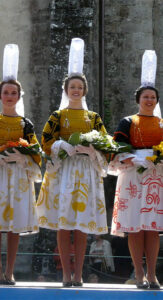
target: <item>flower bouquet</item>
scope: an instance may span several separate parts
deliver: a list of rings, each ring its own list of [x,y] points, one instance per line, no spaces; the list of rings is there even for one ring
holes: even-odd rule
[[[148,156],[147,155],[146,160],[150,161],[154,163],[154,165],[157,165],[159,163],[163,163],[163,141],[161,141],[159,145],[155,145],[151,148],[153,148],[153,154],[152,156]],[[137,170],[140,174],[144,172],[147,168],[146,168],[142,166],[140,166]]]
[[[91,144],[97,150],[99,150],[106,154],[109,153],[116,153],[116,154],[124,152],[131,152],[132,148],[132,146],[128,144],[124,143],[119,143],[115,142],[111,136],[107,134],[104,134],[95,130],[91,130],[93,131],[84,134],[76,132],[71,135],[68,141],[68,143],[69,143],[74,146],[77,145],[89,146]],[[58,158],[64,159],[68,156],[67,152],[64,150],[60,150],[58,156],[60,157]]]
[[[37,143],[33,144],[27,143],[29,142],[21,138],[19,138],[19,140],[15,142],[13,141],[7,141],[7,143],[3,145],[0,146],[0,154],[6,156],[7,156],[6,152],[4,151],[8,151],[10,153],[14,153],[13,149],[17,149],[20,153],[29,155],[36,154],[41,154],[41,149],[39,144]]]

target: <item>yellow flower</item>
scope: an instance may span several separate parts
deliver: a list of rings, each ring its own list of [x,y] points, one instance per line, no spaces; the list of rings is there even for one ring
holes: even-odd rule
[[[153,155],[152,157],[146,157],[146,159],[153,162],[157,159],[157,155]]]

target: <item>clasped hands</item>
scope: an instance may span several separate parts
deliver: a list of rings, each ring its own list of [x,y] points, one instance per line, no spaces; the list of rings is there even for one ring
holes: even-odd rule
[[[142,158],[134,157],[136,158],[131,157],[129,158],[125,158],[127,159],[123,160],[123,163],[128,164],[130,166],[137,166],[137,167],[141,166],[145,168],[149,168],[154,166],[153,162]]]
[[[26,162],[25,155],[20,153],[17,149],[13,148],[14,153],[11,153],[7,151],[5,151],[5,154],[8,156],[0,155],[0,164],[1,166],[5,166],[7,164],[5,163],[15,162],[19,164],[23,167],[25,167]]]
[[[92,160],[94,160],[96,157],[96,152],[93,146],[90,143],[89,147],[81,145],[72,146],[72,145],[64,141],[63,140],[60,146],[60,148],[61,148],[67,152],[69,156],[71,156],[75,154],[82,153],[80,154],[85,154],[89,155]]]

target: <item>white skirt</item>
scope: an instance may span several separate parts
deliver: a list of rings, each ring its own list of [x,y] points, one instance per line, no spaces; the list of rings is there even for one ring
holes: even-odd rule
[[[140,230],[163,231],[163,164],[159,164],[155,166],[152,162],[145,171],[141,175],[137,171],[138,165],[126,169],[122,169],[118,177],[115,195],[115,199],[113,213],[111,234],[116,235],[123,236],[125,232],[139,232]],[[136,152],[137,158],[137,162],[140,156],[140,165],[141,161],[140,153],[142,155],[143,151],[140,150]]]
[[[53,172],[47,172],[46,170],[37,203],[37,210],[39,217],[39,221],[40,227],[56,230],[62,229],[69,230],[73,230],[77,229],[83,232],[93,234],[103,234],[108,232],[107,226],[104,194],[103,181],[102,177],[100,177],[98,173],[94,168],[90,159],[87,155],[74,155],[63,160],[59,169]]]
[[[38,219],[36,213],[36,207],[35,194],[34,181],[41,182],[41,172],[39,167],[33,162],[32,158],[27,156],[28,163],[28,167],[25,169],[15,163],[6,164],[6,166],[0,166],[0,222],[0,231],[3,232],[23,233],[28,232],[38,232],[39,229],[38,224]]]

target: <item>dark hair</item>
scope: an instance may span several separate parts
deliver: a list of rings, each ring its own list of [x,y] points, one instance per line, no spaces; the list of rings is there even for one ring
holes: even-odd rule
[[[18,95],[20,99],[21,93],[22,92],[23,92],[20,82],[16,80],[11,79],[7,81],[4,81],[0,82],[0,98],[1,96],[2,89],[5,84],[12,84],[17,86],[18,90]]]
[[[155,91],[157,100],[158,103],[159,99],[159,94],[157,89],[151,86],[140,86],[135,92],[136,101],[139,105],[139,100],[141,95],[143,92],[144,91],[148,89],[148,90],[152,90]]]
[[[74,79],[78,79],[82,81],[84,86],[84,90],[83,95],[84,96],[87,94],[88,90],[88,84],[86,78],[84,74],[76,73],[71,73],[70,75],[66,76],[63,82],[63,87],[67,95],[68,91],[68,86],[70,81]]]

